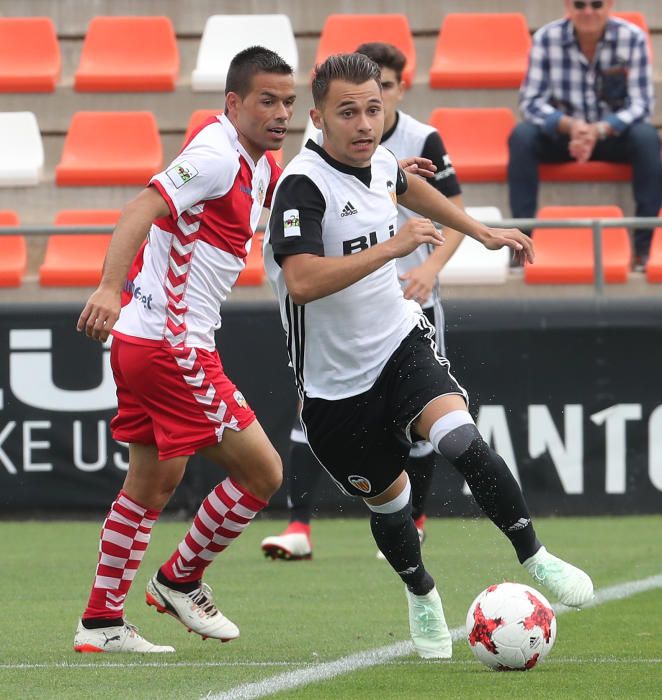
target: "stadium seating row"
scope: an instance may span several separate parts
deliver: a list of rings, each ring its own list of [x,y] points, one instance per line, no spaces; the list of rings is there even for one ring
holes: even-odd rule
[[[111,238],[111,234],[54,234],[49,236],[44,260],[39,269],[39,279],[41,287],[77,287],[96,286],[100,281],[103,261]],[[21,287],[27,267],[27,249],[25,237],[21,235],[0,235],[0,287]],[[58,213],[54,222],[55,226],[114,226],[119,218],[121,210],[66,210]],[[257,233],[246,261],[246,266],[239,276],[236,284],[247,286],[259,286],[265,281],[262,257],[262,233]],[[0,227],[17,227],[21,224],[16,211],[0,211]]]
[[[149,111],[127,112],[84,112],[74,113],[64,144],[61,159],[55,170],[55,181],[58,186],[142,185],[163,166],[163,153],[159,131],[154,115]],[[516,122],[514,114],[507,108],[440,108],[433,111],[429,122],[438,129],[453,160],[459,179],[464,182],[506,182],[508,160],[508,138]],[[41,180],[44,161],[44,150],[35,114],[28,112],[0,113],[0,187],[35,185]],[[632,178],[630,165],[600,162],[574,163],[541,165],[540,174],[543,181],[628,181]],[[219,110],[197,110],[191,115],[186,131],[185,141],[201,122],[215,114]],[[282,164],[283,156],[280,150],[275,156]],[[303,139],[310,134],[310,122]]]
[[[592,228],[540,228],[533,231],[536,247],[536,264],[524,267],[524,280],[530,284],[593,284],[595,278]],[[103,260],[110,240],[110,234],[84,234],[54,234],[49,236],[44,260],[39,270],[39,280],[42,287],[96,286],[100,279]],[[474,240],[466,238],[442,273],[441,280],[443,284],[500,284],[506,281],[509,265],[509,252],[505,249],[496,252],[488,251]],[[629,277],[632,256],[630,238],[626,228],[604,228],[602,238],[604,280],[608,283],[625,283]],[[0,235],[0,287],[19,287],[22,283],[27,265],[26,239],[20,235]],[[612,206],[571,207],[573,206],[542,207],[537,214],[539,219],[623,218],[622,209]],[[67,210],[59,213],[54,222],[56,226],[114,225],[119,217],[120,210]],[[237,284],[249,286],[260,286],[264,281],[262,254],[262,234],[258,233]],[[662,228],[657,228],[654,234],[650,257],[646,269],[646,279],[652,283],[662,283]],[[477,219],[492,222],[502,219],[499,210],[493,207],[468,207],[468,212]],[[19,227],[19,217],[14,211],[0,211],[0,226]]]
[[[174,91],[179,73],[179,55],[177,41],[171,19],[163,16],[140,16],[122,17],[100,16],[92,19],[85,37],[78,67],[74,77],[74,89],[81,92]],[[519,13],[453,13],[446,16],[439,31],[433,62],[429,74],[429,85],[433,88],[518,88],[525,72],[531,40],[525,16]],[[223,91],[230,60],[237,52],[250,45],[261,44],[279,52],[297,71],[299,63],[297,45],[289,18],[285,15],[214,15],[208,18],[201,38],[196,66],[191,75],[192,89],[198,91]],[[0,18],[0,92],[50,92],[55,90],[61,71],[61,57],[55,25],[49,17],[6,18]],[[316,64],[335,53],[354,50],[358,44],[367,41],[387,41],[400,47],[407,57],[403,78],[408,86],[412,84],[416,67],[416,51],[407,16],[401,14],[330,14],[323,27],[316,55]],[[649,32],[642,12],[616,13]]]

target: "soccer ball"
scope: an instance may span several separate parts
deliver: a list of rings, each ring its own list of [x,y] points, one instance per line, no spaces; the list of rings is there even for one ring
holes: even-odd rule
[[[547,599],[535,589],[525,585],[507,582],[490,586],[478,595],[470,607],[467,615],[466,626],[468,642],[476,658],[484,664],[496,670],[529,670],[546,657],[552,648],[556,637],[556,620],[555,615]]]

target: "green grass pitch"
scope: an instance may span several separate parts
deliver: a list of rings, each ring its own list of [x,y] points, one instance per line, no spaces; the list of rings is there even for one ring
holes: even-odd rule
[[[313,523],[314,559],[309,562],[273,562],[262,557],[258,544],[264,536],[279,532],[284,522],[262,519],[255,523],[213,564],[206,578],[215,591],[219,606],[241,629],[240,639],[224,645],[189,634],[180,624],[144,605],[144,585],[157,566],[168,556],[189,525],[181,522],[160,522],[128,599],[127,616],[150,641],[175,645],[175,655],[75,654],[72,649],[73,632],[88,594],[95,563],[100,522],[0,522],[0,536],[3,570],[0,579],[0,698],[81,698],[180,699],[228,694],[242,684],[266,681],[272,677],[408,639],[406,603],[401,583],[385,562],[376,560],[367,520],[321,520]],[[559,617],[557,642],[547,661],[528,673],[494,673],[475,661],[465,641],[456,642],[452,662],[423,661],[412,655],[278,693],[277,698],[380,698],[469,698],[622,699],[662,697],[662,588]],[[537,530],[549,549],[586,569],[592,575],[597,589],[662,573],[662,516],[647,517],[538,519]],[[450,627],[462,626],[471,601],[486,585],[508,579],[531,584],[505,539],[485,520],[430,519],[424,558],[440,589]]]

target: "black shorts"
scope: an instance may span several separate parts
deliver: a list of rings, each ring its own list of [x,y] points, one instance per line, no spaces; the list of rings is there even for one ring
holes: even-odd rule
[[[443,395],[458,394],[468,403],[468,394],[451,374],[448,360],[438,354],[434,340],[435,330],[422,316],[419,325],[410,332],[390,358],[373,386],[366,392],[345,399],[333,400],[306,397],[303,402],[302,421],[310,447],[319,461],[346,494],[372,498],[384,491],[398,476],[404,468],[413,441],[421,437],[411,434],[411,425],[430,402]]]

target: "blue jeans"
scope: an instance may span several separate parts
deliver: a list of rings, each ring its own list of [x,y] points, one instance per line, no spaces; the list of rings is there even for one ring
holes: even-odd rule
[[[621,134],[598,141],[591,156],[591,160],[632,164],[633,170],[633,194],[636,205],[635,216],[657,216],[662,204],[662,160],[660,154],[660,140],[656,129],[650,124],[641,122],[632,125]],[[550,137],[538,126],[524,121],[516,126],[509,138],[509,153],[508,176],[510,207],[514,218],[532,218],[536,212],[539,183],[538,163],[560,163],[573,161],[568,151],[569,136],[561,134]],[[634,233],[635,254],[644,257],[648,255],[652,233],[651,229],[637,229]]]

